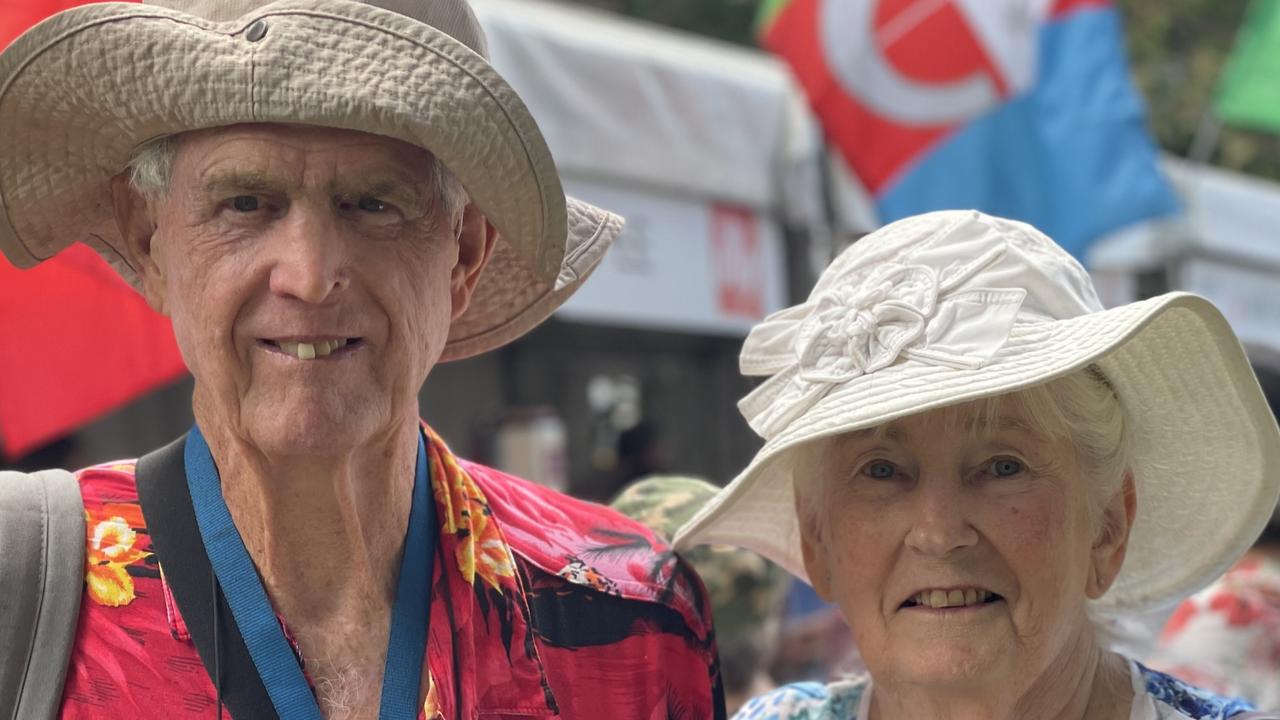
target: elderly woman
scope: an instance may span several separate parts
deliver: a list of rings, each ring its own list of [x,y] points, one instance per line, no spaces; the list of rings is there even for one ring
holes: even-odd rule
[[[736,717],[827,719],[1013,718],[1174,720],[1243,717],[1254,709],[1245,701],[1214,696],[1120,656],[1108,648],[1108,626],[1127,614],[1165,608],[1206,585],[1237,559],[1266,522],[1280,490],[1280,435],[1238,343],[1221,315],[1205,300],[1177,292],[1104,312],[1081,265],[1028,225],[968,212],[943,212],[897,222],[855,244],[826,270],[808,302],[767,318],[748,338],[740,363],[745,374],[772,376],[740,403],[745,416],[767,442],[748,468],[680,531],[677,548],[705,542],[747,546],[779,562],[840,607],[857,640],[870,677],[826,685],[791,685],[751,701]]]

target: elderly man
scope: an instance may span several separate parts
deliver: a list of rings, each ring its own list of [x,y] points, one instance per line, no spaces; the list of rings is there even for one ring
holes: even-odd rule
[[[66,11],[28,32],[0,55],[0,250],[18,266],[33,265],[78,239],[94,246],[166,316],[195,379],[193,429],[176,443],[140,459],[77,472],[86,521],[85,580],[64,686],[31,669],[25,685],[0,700],[25,718],[38,716],[32,685],[58,685],[51,716],[68,718],[249,718],[704,718],[724,714],[705,594],[648,530],[619,516],[456,457],[418,417],[418,392],[434,364],[496,348],[538,324],[586,278],[621,227],[616,216],[564,196],[545,142],[524,105],[486,60],[482,33],[463,0],[378,0],[384,7],[341,0],[166,0],[161,5],[101,4]],[[17,646],[0,647],[0,678],[12,673]],[[40,592],[9,579],[8,596]]]

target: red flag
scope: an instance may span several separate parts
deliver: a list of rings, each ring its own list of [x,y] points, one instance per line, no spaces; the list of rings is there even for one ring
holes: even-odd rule
[[[20,456],[182,375],[186,371],[167,319],[154,312],[92,249],[79,243],[33,269],[20,272],[0,258],[0,394],[0,448],[7,457]],[[8,45],[18,34],[47,16],[80,3],[73,0],[26,1],[0,4],[0,48]]]
[[[87,3],[82,0],[10,0],[0,4],[0,48],[5,47],[23,32],[47,17],[66,9]]]

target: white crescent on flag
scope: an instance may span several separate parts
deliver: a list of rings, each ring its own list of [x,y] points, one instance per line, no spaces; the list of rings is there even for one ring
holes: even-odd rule
[[[898,0],[887,19],[877,25],[876,15],[887,0],[822,0],[819,25],[823,54],[832,72],[849,95],[886,118],[915,125],[932,126],[958,124],[983,114],[1007,98],[1033,86],[1040,24],[1048,13],[1053,0]],[[947,32],[964,33],[984,50],[990,64],[1001,76],[997,79],[978,67],[962,77],[942,82],[912,78],[896,67],[886,55],[896,42],[919,30],[927,21],[952,23]]]

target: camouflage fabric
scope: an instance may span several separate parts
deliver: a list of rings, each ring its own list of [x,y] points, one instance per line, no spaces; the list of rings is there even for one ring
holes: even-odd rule
[[[790,583],[790,576],[778,566],[753,552],[726,546],[701,546],[681,553],[701,577],[708,591],[713,610],[713,620],[719,646],[725,685],[731,692],[739,679],[744,683],[763,663],[767,663],[777,641],[777,627]],[[626,487],[611,504],[614,509],[640,522],[668,541],[720,488],[702,479],[684,476],[651,476],[637,481]]]

